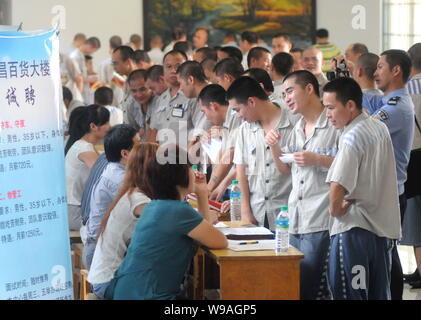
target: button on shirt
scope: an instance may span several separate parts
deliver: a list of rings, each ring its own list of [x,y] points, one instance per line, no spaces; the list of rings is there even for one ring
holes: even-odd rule
[[[292,190],[288,201],[290,220],[290,233],[297,234],[304,234],[329,230],[329,214],[328,210],[329,202],[329,186],[325,181],[329,169],[321,166],[298,167],[293,161],[291,169],[292,179]],[[341,132],[329,124],[326,114],[326,109],[321,114],[310,137],[306,138],[304,130],[305,122],[303,116],[296,124],[286,144],[282,148],[282,152],[289,153],[308,151],[322,155],[334,157],[338,150],[339,139]]]
[[[187,145],[189,132],[194,128],[193,118],[195,113],[197,110],[195,107],[196,103],[196,99],[189,99],[179,90],[172,98],[170,94],[170,89],[161,94],[156,103],[154,111],[151,116],[151,122],[150,127],[153,129],[158,130],[157,139],[161,142],[169,142],[183,144]]]
[[[93,190],[90,205],[90,213],[87,225],[87,234],[88,238],[95,239],[103,216],[116,196],[123,180],[125,172],[125,168],[122,164],[111,162],[107,166]]]
[[[393,144],[395,157],[398,183],[398,191],[400,195],[404,193],[404,186],[407,176],[407,168],[413,141],[414,129],[414,106],[410,96],[406,87],[392,92],[385,96],[363,94],[363,105],[374,118],[380,120],[385,123],[389,130]]]
[[[263,128],[259,122],[250,123],[244,122],[237,131],[237,137],[234,158],[235,165],[243,165],[247,166],[246,171],[250,193],[250,206],[254,216],[260,225],[263,227],[266,213],[268,220],[270,229],[275,230],[275,220],[280,207],[287,204],[289,195],[292,187],[291,176],[280,174],[274,163],[272,153],[269,146],[265,144],[265,133]],[[281,137],[281,144],[285,143],[294,126],[294,123],[285,109],[274,129],[280,133]]]
[[[362,113],[345,128],[339,144],[339,151],[328,173],[326,183],[337,182],[346,189],[345,199],[353,200],[354,202],[343,216],[337,217],[331,217],[330,226],[330,236],[341,233],[356,227],[370,231],[380,237],[385,237],[397,240],[400,236],[400,215],[395,164],[391,139],[387,127],[382,123]]]

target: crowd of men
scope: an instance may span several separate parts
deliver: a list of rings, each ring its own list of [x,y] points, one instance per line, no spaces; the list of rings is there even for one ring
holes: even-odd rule
[[[142,38],[134,35],[125,46],[119,36],[111,37],[109,43],[109,59],[101,63],[97,73],[92,69],[92,55],[102,46],[96,37],[86,38],[82,33],[75,36],[72,50],[60,55],[64,102],[68,118],[75,107],[96,103],[110,110],[110,125],[126,124],[135,129],[142,141],[157,142],[162,146],[168,143],[176,143],[185,148],[207,174],[210,198],[221,202],[229,198],[227,190],[233,180],[238,180],[241,191],[241,219],[274,230],[276,216],[281,206],[288,205],[290,221],[290,244],[305,254],[301,264],[301,295],[303,299],[402,299],[403,276],[396,245],[402,236],[401,225],[404,221],[420,221],[421,210],[419,198],[410,199],[412,209],[406,212],[405,182],[412,149],[420,148],[421,131],[414,120],[421,117],[421,44],[414,44],[408,51],[388,50],[378,55],[361,43],[350,44],[342,57],[339,49],[330,42],[327,30],[317,30],[316,44],[305,48],[295,48],[290,35],[280,33],[273,37],[271,47],[262,41],[256,32],[243,31],[238,42],[235,34],[228,33],[220,47],[207,47],[209,32],[206,28],[197,28],[190,43],[184,30],[174,29],[172,41],[165,47],[159,34],[151,38],[150,51],[142,50]],[[90,216],[85,211],[95,212],[95,220],[108,209],[88,200],[96,182],[90,178],[86,185],[82,207],[83,224],[89,226]],[[419,237],[407,241],[414,249],[418,264],[421,268],[421,243]],[[417,271],[410,277],[413,287],[421,287],[420,276]],[[215,156],[202,151],[215,145],[216,140],[221,147]],[[97,229],[88,230],[94,243]],[[95,173],[97,182],[102,174],[92,169]],[[332,81],[328,81],[326,72],[331,72]],[[345,63],[346,74],[338,66]],[[421,225],[413,227],[421,234]]]

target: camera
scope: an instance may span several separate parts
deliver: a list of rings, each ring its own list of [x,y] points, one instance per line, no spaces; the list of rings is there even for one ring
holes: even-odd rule
[[[337,78],[344,77],[350,77],[350,73],[348,69],[344,59],[341,60],[339,64],[338,64],[336,59],[333,59],[336,65],[336,67],[335,71],[330,71],[326,73],[327,78],[330,82],[331,81]]]

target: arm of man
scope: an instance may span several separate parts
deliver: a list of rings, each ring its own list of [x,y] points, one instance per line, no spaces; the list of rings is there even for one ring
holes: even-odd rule
[[[332,165],[334,159],[335,158],[330,156],[320,155],[316,153],[306,151],[304,152],[297,152],[293,154],[294,156],[294,160],[297,165],[301,167],[314,166],[320,166],[328,168]]]
[[[351,201],[344,200],[345,194],[346,194],[346,190],[341,184],[334,182],[333,181],[330,185],[329,202],[330,202],[329,209],[330,215],[334,217],[339,217],[344,215],[352,203]]]
[[[238,180],[241,191],[241,212],[242,220],[257,225],[257,221],[253,215],[252,210],[250,206],[250,191],[247,177],[246,172],[246,167],[248,166],[242,165],[236,165],[237,178]]]

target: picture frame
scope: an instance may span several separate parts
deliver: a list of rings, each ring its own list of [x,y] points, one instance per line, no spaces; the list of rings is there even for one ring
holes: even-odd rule
[[[221,45],[226,32],[234,32],[238,41],[242,32],[247,30],[257,32],[270,47],[272,37],[279,33],[285,33],[290,36],[294,47],[305,48],[314,43],[316,26],[316,0],[209,0],[205,1],[195,0],[144,0],[144,33],[145,47],[148,51],[151,38],[155,35],[161,35],[166,46],[172,39],[171,32],[178,27],[186,31],[188,40],[191,41],[196,28],[205,26],[209,31],[209,47]]]

